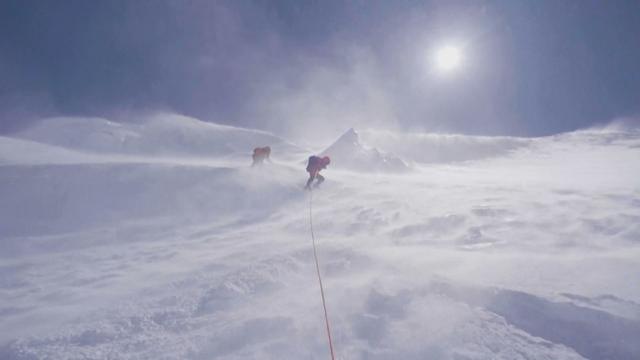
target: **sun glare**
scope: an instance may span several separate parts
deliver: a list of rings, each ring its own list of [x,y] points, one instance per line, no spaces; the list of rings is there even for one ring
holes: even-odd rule
[[[435,53],[434,61],[436,69],[441,72],[446,73],[450,72],[460,67],[462,60],[462,54],[461,50],[457,47],[452,45],[448,45],[437,49]]]

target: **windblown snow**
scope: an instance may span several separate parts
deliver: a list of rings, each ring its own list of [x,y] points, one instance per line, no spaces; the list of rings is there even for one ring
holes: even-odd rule
[[[362,145],[357,132],[352,128],[346,132],[335,142],[321,153],[322,156],[331,156],[333,167],[362,171],[389,172],[398,172],[407,170],[407,165],[399,158],[392,155],[382,153],[376,148],[368,148]]]
[[[0,359],[328,359],[329,355],[309,233],[309,194],[301,190],[306,180],[303,162],[313,152],[266,132],[211,124],[180,116],[159,115],[136,123],[118,123],[104,119],[48,118],[28,129],[0,138]],[[531,139],[350,130],[324,151],[333,161],[323,173],[327,180],[313,195],[313,220],[337,358],[343,359],[639,359],[640,353],[640,131],[632,128],[609,127]],[[253,147],[271,145],[273,162],[250,168]]]

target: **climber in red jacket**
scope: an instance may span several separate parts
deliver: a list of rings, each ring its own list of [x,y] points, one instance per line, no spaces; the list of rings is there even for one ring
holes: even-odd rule
[[[270,157],[271,149],[268,145],[264,147],[256,147],[253,151],[252,158],[253,160],[252,167],[258,165],[262,165],[266,159],[267,160],[270,161]]]
[[[330,158],[328,156],[320,157],[314,155],[309,157],[307,166],[306,170],[309,174],[309,178],[306,184],[305,189],[310,189],[314,179],[318,179],[314,186],[317,187],[326,179],[318,173],[323,169],[325,169],[330,162]]]

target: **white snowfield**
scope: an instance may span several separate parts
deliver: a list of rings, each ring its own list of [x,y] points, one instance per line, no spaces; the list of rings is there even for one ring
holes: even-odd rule
[[[309,232],[309,193],[303,191],[307,151],[269,133],[210,124],[179,116],[161,116],[135,124],[121,124],[102,119],[50,118],[29,129],[0,138],[0,359],[329,359],[329,354]],[[378,130],[351,131],[335,146],[328,146],[333,162],[323,173],[328,180],[313,195],[313,219],[335,348],[340,359],[640,359],[640,131],[613,126],[533,139],[390,133]],[[271,145],[273,162],[250,168],[252,147]]]

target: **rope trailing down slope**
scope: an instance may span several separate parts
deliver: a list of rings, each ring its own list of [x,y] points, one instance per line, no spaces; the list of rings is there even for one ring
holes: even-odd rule
[[[316,246],[316,242],[314,233],[313,228],[313,190],[310,189],[309,204],[309,209],[310,231],[312,240],[313,250],[318,280],[319,284],[323,307],[328,341],[331,357],[332,360],[335,360],[334,351],[331,334],[329,321],[328,316],[324,291],[320,269]]]

